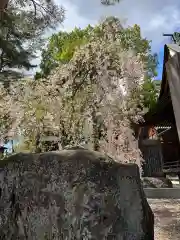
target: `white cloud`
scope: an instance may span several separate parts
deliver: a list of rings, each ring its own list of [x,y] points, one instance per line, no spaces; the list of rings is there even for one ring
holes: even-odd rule
[[[99,0],[93,0],[89,1],[81,0],[67,0],[65,4],[67,7],[67,21],[71,26],[79,26],[86,25],[89,23],[96,22],[103,16],[107,16],[112,15],[119,17],[122,19],[127,19],[127,25],[140,24],[142,31],[142,35],[146,37],[150,40],[152,40],[152,46],[155,51],[157,51],[164,41],[164,37],[161,35],[165,32],[171,33],[179,27],[180,27],[180,0],[150,0],[122,0],[120,4],[116,4],[115,6],[107,7],[101,5]],[[56,0],[61,4],[63,5],[63,0]],[[70,25],[66,23],[64,25],[66,28],[66,24]],[[78,23],[79,19],[81,21]]]
[[[159,29],[159,27],[161,27],[166,23],[166,19],[165,16],[159,15],[160,16],[156,16],[150,21],[149,26],[149,30],[154,31],[152,30]]]
[[[74,5],[67,1],[66,2],[63,0],[57,0],[55,1],[59,3],[58,4],[63,6],[65,9],[65,20],[62,25],[58,28],[58,32],[60,30],[71,31],[75,27],[85,28],[88,24],[94,24],[96,22],[96,18],[95,20],[90,20],[85,16],[79,14],[78,11],[78,6],[76,5]]]

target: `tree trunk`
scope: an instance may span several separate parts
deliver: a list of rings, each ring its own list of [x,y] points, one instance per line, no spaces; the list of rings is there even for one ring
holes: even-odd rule
[[[9,0],[0,0],[0,20],[2,20],[4,15],[5,14],[3,14],[5,9],[7,8]]]
[[[40,153],[41,152],[40,143],[40,134],[38,133],[36,134],[35,145],[35,153]]]
[[[99,129],[100,131],[98,123],[98,119],[96,115],[97,109],[96,111],[96,107],[93,107],[92,115],[93,129],[93,141],[94,147],[93,147],[95,151],[98,151],[100,147],[99,142]]]
[[[7,7],[9,0],[1,0],[0,3],[0,10],[3,11],[6,7],[7,9]]]

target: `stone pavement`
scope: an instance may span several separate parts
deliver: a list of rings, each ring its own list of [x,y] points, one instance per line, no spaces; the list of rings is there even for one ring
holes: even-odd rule
[[[166,199],[148,199],[148,201],[154,213],[155,221],[155,240],[179,240],[180,238],[180,200]]]

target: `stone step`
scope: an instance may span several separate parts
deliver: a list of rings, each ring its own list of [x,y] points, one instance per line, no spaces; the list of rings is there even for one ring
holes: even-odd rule
[[[180,199],[180,188],[144,188],[144,191],[147,198],[154,199],[162,199],[160,198],[165,199]]]

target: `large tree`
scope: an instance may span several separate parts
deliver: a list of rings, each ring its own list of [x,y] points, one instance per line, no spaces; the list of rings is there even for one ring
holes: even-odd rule
[[[29,138],[32,143],[40,145],[39,137],[45,135],[49,132],[58,136],[63,148],[67,145],[76,145],[85,140],[88,144],[89,148],[97,149],[106,153],[114,157],[118,160],[136,162],[140,165],[141,158],[131,127],[131,122],[137,121],[141,115],[143,109],[141,91],[145,69],[142,59],[134,50],[128,49],[124,49],[123,44],[120,40],[119,30],[122,28],[119,20],[110,18],[96,27],[96,34],[93,34],[91,39],[85,44],[76,49],[70,61],[59,65],[46,79],[40,79],[36,81],[30,81],[22,82],[21,89],[19,84],[13,86],[9,94],[9,100],[6,101],[12,110],[9,110],[12,124],[8,127],[16,132],[19,128],[25,139]]]
[[[102,32],[99,25],[93,27],[89,25],[89,26],[84,29],[75,28],[73,31],[69,32],[60,31],[60,32],[52,35],[49,40],[47,47],[44,48],[42,54],[42,60],[40,66],[41,71],[36,73],[35,78],[36,79],[43,77],[47,77],[54,68],[61,64],[69,62],[72,58],[77,48],[79,48],[87,43],[95,36],[101,39]],[[105,31],[109,32],[113,31],[113,23],[119,25],[119,29],[115,36],[116,37],[118,36],[120,42],[123,50],[133,50],[141,59],[144,63],[144,69],[146,73],[144,77],[144,84],[143,88],[144,98],[144,106],[148,108],[152,108],[156,101],[156,90],[154,85],[152,82],[153,77],[156,76],[157,58],[157,54],[152,54],[151,49],[151,42],[145,38],[141,36],[140,26],[136,25],[127,28],[123,28],[118,19],[111,17],[107,19],[110,27]]]

